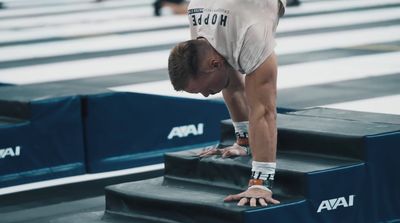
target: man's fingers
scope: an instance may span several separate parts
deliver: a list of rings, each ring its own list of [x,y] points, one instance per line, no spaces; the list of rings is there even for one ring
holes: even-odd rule
[[[222,154],[222,158],[225,158],[230,157],[230,152],[231,151],[227,150],[223,153]]]
[[[207,148],[204,149],[196,155],[201,156],[209,152],[211,149]]]
[[[238,200],[243,197],[240,195],[242,194],[237,194],[235,195],[231,195],[227,196],[224,200],[226,202]]]
[[[265,207],[266,206],[270,203],[275,204],[279,204],[280,202],[270,197],[244,197],[245,194],[243,193],[238,193],[240,194],[231,195],[227,196],[224,200],[226,202],[239,200],[240,201],[236,204],[239,206],[243,206],[247,204],[248,202],[251,207],[256,207],[257,205],[257,200],[260,205]]]
[[[251,198],[250,201],[250,206],[252,207],[256,207],[257,205],[257,199],[255,198]]]
[[[212,148],[206,148],[198,154],[199,157],[202,157],[214,155],[222,155],[222,158],[226,158],[236,156],[246,156],[247,154],[247,152],[241,147],[235,144],[235,145],[228,147],[227,147],[220,149],[214,147]]]
[[[212,149],[206,149],[199,153],[198,156],[202,157],[207,156],[218,154],[220,154],[220,153],[219,149],[215,148],[210,148]]]
[[[267,206],[267,202],[262,198],[258,198],[260,199],[258,200],[261,206]]]
[[[248,200],[249,199],[244,197],[242,198],[241,198],[239,202],[236,204],[239,206],[245,206],[243,205],[247,204]]]
[[[280,201],[276,200],[271,197],[271,199],[270,197],[267,201],[270,203],[275,204],[280,204]]]
[[[226,150],[222,153],[222,158],[232,157],[230,156],[235,155],[233,151],[232,153],[232,150],[228,150],[230,149]]]
[[[245,152],[241,151],[240,150],[242,149],[233,148],[229,148],[231,149],[226,149],[224,153],[222,155],[223,158],[234,156],[240,156],[244,154],[241,154]]]

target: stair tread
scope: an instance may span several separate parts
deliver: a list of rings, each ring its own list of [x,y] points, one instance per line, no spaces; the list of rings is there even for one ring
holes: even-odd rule
[[[19,119],[10,117],[0,116],[0,126],[3,125],[13,125],[18,124],[25,123],[28,121],[24,119]]]
[[[378,123],[395,124],[400,125],[400,116],[398,115],[387,114],[379,113],[364,112],[347,110],[327,108],[320,107],[312,108],[286,113],[299,116],[308,116],[328,118],[347,120],[359,121],[363,122]]]
[[[15,101],[23,103],[48,99],[65,97],[69,97],[79,95],[91,95],[107,93],[112,93],[112,91],[106,89],[84,86],[80,86],[51,83],[51,84],[48,83],[44,84],[32,84],[20,86],[16,86],[4,87],[0,88],[0,101]]]
[[[223,200],[227,195],[239,192],[228,188],[214,187],[211,182],[207,185],[178,181],[160,177],[147,180],[134,182],[125,183],[117,185],[109,186],[106,190],[115,192],[126,197],[145,198],[151,200],[162,200],[172,202],[176,205],[187,204],[210,207],[231,212],[239,212],[255,208],[247,206],[240,207],[236,205],[236,202],[224,202]],[[294,197],[292,196],[277,196],[277,199],[280,199],[282,204],[303,199],[299,196]],[[271,207],[278,205],[269,205]]]
[[[277,154],[277,171],[285,170],[297,172],[308,173],[325,170],[337,168],[345,166],[357,165],[364,162],[358,160],[333,157],[324,156],[320,156],[312,154],[289,152],[281,152]]]
[[[305,115],[300,115],[296,113],[290,114],[278,114],[277,120],[278,136],[278,140],[277,145],[278,151],[306,152],[315,154],[326,155],[356,159],[361,160],[365,160],[367,147],[365,145],[365,141],[380,138],[390,137],[391,134],[400,132],[400,125],[379,122],[371,122],[347,119],[343,120],[332,117],[325,117],[321,115],[321,117],[317,117]],[[227,145],[231,144],[236,140],[233,126],[231,120],[225,120],[221,122],[221,144]]]
[[[277,172],[284,170],[289,171],[304,173],[312,172],[336,168],[346,166],[356,165],[362,163],[362,162],[358,160],[336,157],[324,156],[312,154],[292,152],[277,152]],[[222,165],[237,166],[246,167],[250,168],[252,159],[249,156],[243,157],[223,158],[219,155],[212,156],[200,158],[196,154],[202,150],[202,148],[191,150],[171,153],[166,154],[166,157],[171,156],[183,159],[190,160],[198,160],[198,162],[215,163],[213,164]]]
[[[282,130],[287,129],[294,129],[298,131],[316,132],[319,133],[333,135],[341,135],[351,137],[361,137],[381,134],[396,131],[400,131],[400,127],[399,125],[384,123],[373,123],[363,122],[352,120],[343,120],[327,117],[299,116],[301,115],[287,115],[279,114],[277,122],[278,126],[278,129]]]

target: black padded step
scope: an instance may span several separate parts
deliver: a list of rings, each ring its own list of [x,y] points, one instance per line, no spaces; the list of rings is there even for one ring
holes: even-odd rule
[[[247,157],[221,158],[221,156],[212,156],[200,158],[197,155],[202,149],[192,150],[165,154],[165,178],[178,179],[184,181],[208,185],[211,181],[214,186],[239,190],[246,189],[249,177],[251,173],[251,157]],[[279,152],[277,155],[277,166],[274,189],[274,194],[281,196],[304,196],[304,174],[360,164],[360,161],[351,159],[342,159],[331,157],[320,156],[313,154],[290,152]]]
[[[222,200],[229,194],[237,193],[237,191],[225,188],[216,187],[212,185],[202,185],[166,178],[156,178],[148,180],[111,186],[106,188],[106,213],[110,214],[126,216],[142,219],[157,220],[160,222],[176,222],[187,223],[196,222],[200,223],[204,222],[223,223],[244,222],[244,217],[243,212],[256,209],[248,206],[240,207],[234,202],[226,203]],[[270,205],[266,208],[271,208],[302,200],[301,198],[276,197],[281,200],[281,204],[277,205]]]
[[[361,160],[365,159],[365,137],[377,136],[400,131],[400,125],[386,123],[364,122],[357,120],[343,120],[331,117],[316,117],[304,115],[300,115],[296,114],[278,114],[277,122],[278,130],[278,151],[297,151],[342,157],[357,159]],[[221,122],[221,144],[226,145],[231,145],[235,139],[233,126],[230,120],[225,120]]]
[[[5,125],[13,125],[23,123],[28,121],[26,120],[18,119],[9,117],[0,116],[0,126]]]
[[[278,154],[277,161],[278,165],[274,188],[274,198],[280,200],[282,204],[270,205],[266,208],[238,207],[235,202],[226,203],[222,201],[227,195],[239,193],[245,189],[250,175],[251,161],[250,157],[240,157],[223,159],[219,156],[213,156],[200,158],[196,155],[202,148],[193,150],[171,153],[165,155],[165,174],[163,178],[159,178],[111,186],[106,188],[106,214],[152,220],[158,220],[162,222],[214,222],[218,223],[233,222],[248,222],[244,219],[245,213],[261,210],[266,211],[276,208],[285,208],[294,205],[300,205],[301,201],[305,201],[305,197],[309,190],[307,181],[311,179],[315,180],[325,176],[328,172],[340,174],[340,169],[350,169],[354,167],[358,168],[364,163],[355,160],[318,156],[314,154],[307,154],[288,152]]]
[[[399,124],[400,124],[400,115],[385,114],[365,112],[338,109],[324,108],[317,107],[317,108],[306,109],[302,110],[289,112],[288,114],[296,115],[301,116],[307,116],[320,117],[337,119],[357,121],[367,122],[374,123]]]
[[[0,118],[0,156],[2,164],[0,171],[0,187],[10,186],[39,181],[82,174],[86,172],[86,162],[85,141],[83,125],[84,121],[82,115],[85,111],[84,105],[79,94],[96,94],[102,92],[108,95],[109,90],[57,84],[35,84],[30,85],[4,87],[0,87],[0,115],[7,118]]]
[[[13,86],[0,87],[0,116],[4,116],[22,119],[30,119],[31,117],[32,103],[46,100],[50,100],[58,98],[78,96],[79,95],[91,95],[103,93],[111,93],[111,91],[106,89],[84,86],[75,85],[55,84],[29,84],[31,85]]]

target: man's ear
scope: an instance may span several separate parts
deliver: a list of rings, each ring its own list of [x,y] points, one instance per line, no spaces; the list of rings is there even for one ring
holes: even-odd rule
[[[211,59],[210,64],[210,68],[212,69],[216,69],[220,67],[221,66],[221,62],[219,60],[215,59]]]

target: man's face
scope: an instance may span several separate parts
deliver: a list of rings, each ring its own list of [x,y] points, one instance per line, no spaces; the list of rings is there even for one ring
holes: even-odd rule
[[[199,74],[198,77],[190,79],[187,86],[184,90],[189,93],[200,93],[205,97],[218,93],[228,85],[229,81],[229,77],[228,73],[220,70],[211,72]]]

